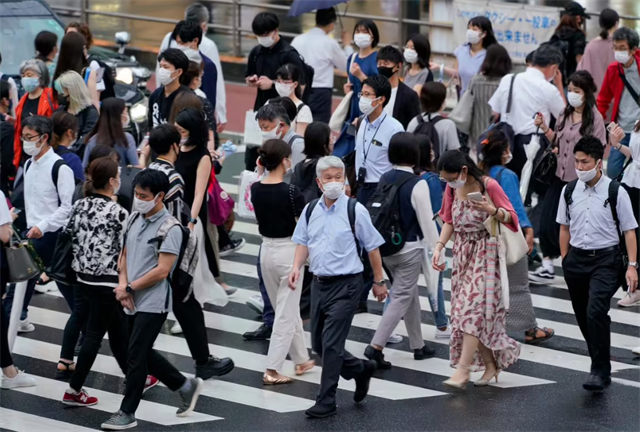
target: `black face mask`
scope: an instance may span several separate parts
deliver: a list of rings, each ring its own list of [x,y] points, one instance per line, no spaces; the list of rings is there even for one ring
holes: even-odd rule
[[[69,96],[61,95],[63,94],[58,94],[57,96],[57,100],[59,105],[68,107],[69,105]]]
[[[383,76],[389,79],[395,74],[394,67],[396,66],[390,67],[379,66],[378,69],[379,75]]]

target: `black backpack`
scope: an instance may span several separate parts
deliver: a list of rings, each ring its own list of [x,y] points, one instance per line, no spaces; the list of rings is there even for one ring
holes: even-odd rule
[[[392,255],[398,252],[404,247],[406,240],[406,236],[401,223],[399,195],[399,192],[403,185],[418,176],[410,173],[399,172],[396,182],[386,182],[382,178],[375,192],[369,201],[366,206],[371,216],[374,227],[375,227],[385,240],[385,244],[379,248],[381,255],[384,257]]]
[[[356,248],[361,259],[362,259],[360,246],[355,230],[356,216],[355,209],[357,204],[357,200],[353,198],[347,198],[349,199],[347,207],[348,217],[350,227],[355,240]],[[321,198],[317,198],[308,204],[305,214],[305,218],[307,225],[314,210]]]
[[[315,158],[308,161],[303,161],[297,164],[292,175],[291,184],[297,187],[304,197],[305,203],[309,203],[318,198],[321,197],[322,193],[317,184],[315,175],[309,176],[304,174],[311,171],[315,174],[315,170],[319,159]]]
[[[426,135],[431,141],[432,148],[435,156],[434,163],[436,163],[440,155],[440,146],[439,137],[434,125],[445,118],[439,115],[434,119],[431,118],[431,114],[428,114],[428,121],[425,121],[422,114],[417,116],[418,121],[418,125],[414,131],[414,135],[421,134]]]
[[[568,77],[566,73],[566,60],[569,55],[569,42],[561,38],[561,36],[557,33],[555,33],[548,42],[541,44],[544,45],[548,45],[556,48],[562,53],[563,59],[559,66],[559,69],[562,74],[563,81],[567,86],[568,82]]]
[[[496,122],[492,123],[479,137],[477,143],[477,154],[482,156],[482,150],[483,142],[487,139],[490,132],[495,129],[504,133],[510,144],[510,149],[513,153],[514,147],[515,134],[512,126],[508,123],[500,118]],[[513,90],[515,79],[517,74],[513,74],[510,83],[506,110],[505,114],[509,114],[511,110]]]
[[[116,97],[115,88],[116,81],[115,80],[115,75],[112,68],[104,62],[98,59],[93,56],[89,56],[88,62],[95,61],[98,63],[101,68],[104,68],[103,81],[105,88],[100,94],[100,100],[102,101],[109,97]]]

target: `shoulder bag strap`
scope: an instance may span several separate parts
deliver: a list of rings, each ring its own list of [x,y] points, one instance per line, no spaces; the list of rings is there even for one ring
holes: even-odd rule
[[[510,87],[509,89],[508,100],[505,114],[509,115],[511,108],[512,102],[513,88],[515,79],[517,74],[514,73],[511,79]]]
[[[629,92],[638,106],[640,106],[640,102],[638,93],[635,90],[631,85],[627,79],[625,74],[620,64],[618,64],[618,69],[619,75],[623,82],[625,86],[625,87]]]
[[[362,252],[358,238],[357,238],[355,226],[356,222],[356,206],[359,202],[353,198],[349,198],[348,205],[348,217],[351,230],[355,240],[356,248],[361,259],[362,259]]]
[[[312,201],[309,204],[305,213],[305,217],[307,225],[309,224],[309,221],[313,211],[321,198],[317,198]]]

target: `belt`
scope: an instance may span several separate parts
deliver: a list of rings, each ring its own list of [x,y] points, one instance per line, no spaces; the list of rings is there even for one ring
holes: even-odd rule
[[[326,284],[331,283],[342,280],[351,278],[357,276],[358,276],[362,273],[359,273],[355,274],[340,275],[332,276],[314,276],[314,279],[318,282],[322,284]]]
[[[581,256],[587,256],[592,257],[612,252],[616,252],[619,251],[619,245],[613,246],[601,249],[591,250],[586,250],[572,247],[571,252]]]

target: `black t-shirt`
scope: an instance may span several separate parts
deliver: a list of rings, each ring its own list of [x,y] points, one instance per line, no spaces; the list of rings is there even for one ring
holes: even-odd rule
[[[31,100],[28,95],[23,106],[22,115],[22,120],[30,116],[34,116],[38,115],[38,108],[40,99],[42,95],[37,98]]]
[[[191,91],[187,86],[181,86],[175,91],[168,96],[165,95],[164,88],[161,86],[154,91],[149,98],[148,123],[149,129],[151,129],[158,125],[166,123],[169,119],[174,99],[181,91]]]
[[[272,238],[284,238],[293,236],[296,225],[296,220],[301,214],[305,205],[305,201],[303,196],[296,187],[287,183],[267,184],[256,182],[251,187],[251,200],[254,207],[256,218],[258,222],[259,231],[262,236]]]

